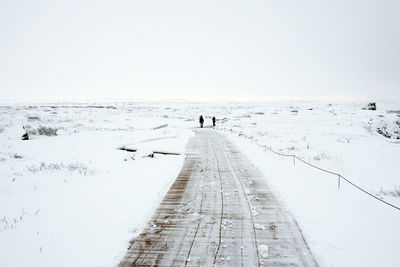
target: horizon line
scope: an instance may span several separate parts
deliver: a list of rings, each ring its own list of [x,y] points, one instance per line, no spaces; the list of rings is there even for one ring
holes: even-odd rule
[[[258,102],[267,102],[286,101],[291,102],[295,101],[308,102],[330,102],[334,101],[338,102],[357,101],[367,101],[371,102],[378,101],[396,101],[400,100],[400,97],[378,97],[374,98],[370,97],[337,97],[333,98],[327,97],[282,97],[270,98],[256,99],[252,98],[246,99],[237,99],[239,98],[224,99],[218,98],[210,99],[171,98],[159,99],[161,98],[111,98],[101,97],[99,98],[68,98],[63,99],[59,98],[49,99],[10,99],[0,98],[0,104],[32,104],[55,103],[93,103],[97,102],[106,103],[117,103],[130,102],[151,103],[186,102],[198,103],[215,102],[247,102],[251,103]]]

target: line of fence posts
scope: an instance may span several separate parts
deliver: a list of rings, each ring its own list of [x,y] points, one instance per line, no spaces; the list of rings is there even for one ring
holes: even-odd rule
[[[233,130],[234,129],[229,129],[229,132],[233,133],[237,133],[239,137],[243,136],[244,137],[251,140],[251,144],[253,144],[253,142],[258,146],[264,148],[264,153],[268,150],[273,153],[279,156],[288,157],[292,157],[294,166],[296,166],[296,158],[307,165],[316,169],[338,177],[337,186],[339,191],[341,186],[341,181],[342,179],[355,188],[364,193],[374,198],[379,201],[396,209],[400,211],[400,207],[394,205],[370,193],[364,189],[357,185],[352,182],[340,174],[335,172],[330,171],[317,166],[310,163],[293,154],[285,154],[274,151],[272,148],[258,143],[257,140],[254,140],[254,136],[249,136],[243,133],[242,131],[238,132]],[[225,127],[223,128],[217,128],[225,131],[226,132],[227,131]]]

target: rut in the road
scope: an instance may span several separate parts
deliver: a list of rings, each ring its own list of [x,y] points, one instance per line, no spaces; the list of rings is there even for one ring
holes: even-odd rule
[[[212,130],[201,129],[197,131],[188,146],[188,156],[181,172],[161,203],[148,225],[132,244],[120,266],[272,266],[278,265],[315,266],[315,261],[296,223],[264,182],[256,168],[237,150],[227,138]]]

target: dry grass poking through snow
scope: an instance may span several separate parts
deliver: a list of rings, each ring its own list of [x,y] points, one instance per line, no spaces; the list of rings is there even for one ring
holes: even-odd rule
[[[40,164],[36,165],[31,165],[27,167],[28,171],[32,173],[35,173],[43,171],[55,171],[64,170],[75,171],[82,175],[91,175],[95,173],[95,170],[91,169],[88,168],[85,164],[77,162],[73,163],[66,164],[62,163],[51,163],[41,162]]]

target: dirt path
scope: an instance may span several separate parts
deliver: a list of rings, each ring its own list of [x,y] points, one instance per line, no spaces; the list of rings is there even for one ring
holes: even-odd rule
[[[315,266],[316,264],[307,246],[297,225],[292,218],[281,206],[267,185],[260,180],[261,175],[251,163],[238,151],[228,139],[213,130],[202,129],[196,131],[196,136],[191,139],[188,148],[188,156],[181,172],[163,200],[148,225],[132,244],[120,266],[274,266],[278,265]]]

